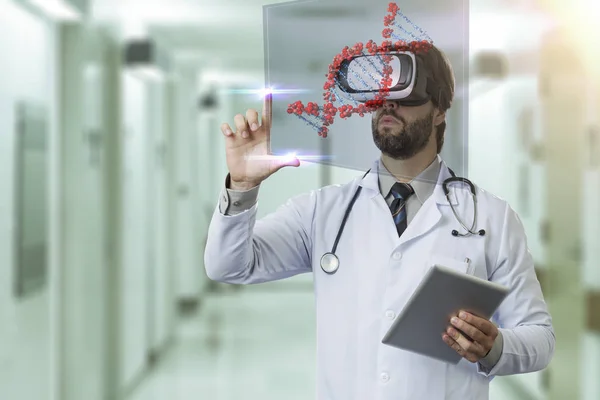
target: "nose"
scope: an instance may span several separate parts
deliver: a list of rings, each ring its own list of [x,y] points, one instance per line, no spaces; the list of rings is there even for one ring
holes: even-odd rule
[[[383,105],[383,107],[387,110],[394,110],[398,108],[398,106],[397,102],[388,100],[386,100]]]

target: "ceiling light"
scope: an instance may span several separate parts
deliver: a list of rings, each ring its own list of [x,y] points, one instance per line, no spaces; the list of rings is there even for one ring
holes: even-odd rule
[[[87,1],[51,0],[28,0],[30,4],[42,11],[46,15],[52,19],[57,21],[74,22],[81,21],[87,5]]]

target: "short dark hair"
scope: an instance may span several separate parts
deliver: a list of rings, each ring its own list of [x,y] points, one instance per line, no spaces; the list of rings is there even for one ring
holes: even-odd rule
[[[433,45],[426,51],[419,52],[415,55],[420,59],[427,70],[428,78],[432,79],[438,85],[440,92],[438,97],[432,97],[432,102],[434,106],[445,113],[451,106],[454,97],[455,85],[455,79],[452,67],[448,58],[443,52]],[[444,120],[437,128],[436,136],[437,144],[437,153],[439,154],[443,147],[446,124]]]

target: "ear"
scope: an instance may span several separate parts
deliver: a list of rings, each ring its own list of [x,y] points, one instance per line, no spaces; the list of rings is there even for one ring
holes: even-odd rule
[[[436,108],[434,112],[434,118],[433,120],[434,126],[438,126],[445,121],[445,112],[443,112],[437,108]]]

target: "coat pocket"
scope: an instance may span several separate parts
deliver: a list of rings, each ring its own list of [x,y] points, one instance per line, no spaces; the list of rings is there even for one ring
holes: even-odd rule
[[[451,257],[432,254],[429,259],[429,266],[430,268],[436,265],[443,267],[450,268],[462,273],[469,274],[473,273],[471,262],[466,259],[462,261]]]

